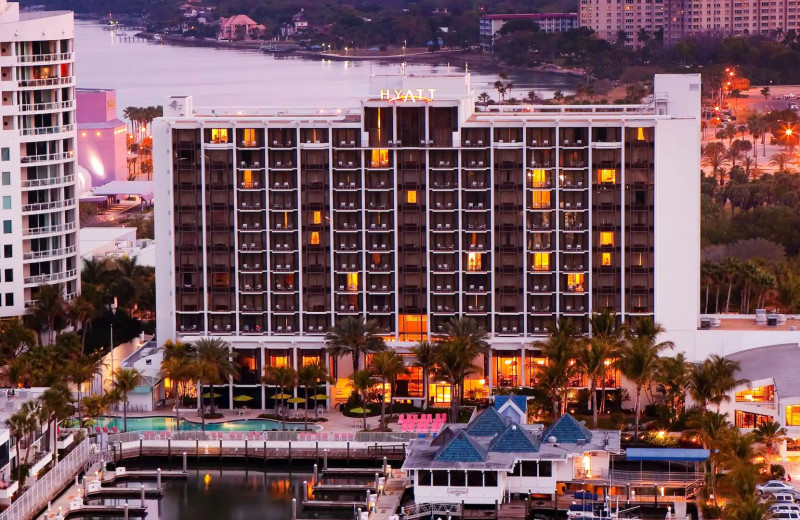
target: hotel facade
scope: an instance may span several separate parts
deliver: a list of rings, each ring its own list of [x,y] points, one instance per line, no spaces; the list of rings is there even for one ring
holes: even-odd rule
[[[36,301],[38,288],[44,284],[59,284],[66,299],[80,292],[77,242],[78,216],[75,188],[75,90],[72,13],[66,11],[19,13],[19,4],[0,0],[0,78],[2,130],[0,141],[0,224],[0,318],[22,315]]]
[[[158,341],[219,337],[229,342],[242,368],[239,380],[223,392],[218,404],[230,406],[235,395],[250,395],[253,407],[264,407],[270,394],[259,382],[265,367],[286,364],[296,368],[315,361],[328,362],[323,335],[341,316],[362,316],[375,321],[390,347],[405,355],[415,342],[440,336],[450,318],[469,315],[490,333],[492,353],[483,360],[485,373],[467,385],[476,392],[535,384],[536,366],[545,362],[531,343],[546,336],[546,328],[563,316],[571,319],[587,334],[591,313],[611,308],[627,323],[648,315],[676,333],[694,334],[699,315],[699,166],[700,75],[657,75],[652,103],[632,106],[500,106],[477,109],[468,76],[397,76],[373,76],[370,96],[356,110],[195,108],[190,97],[169,98],[164,115],[153,124],[156,195]],[[399,383],[395,399],[421,400],[423,393],[421,373],[413,368]],[[346,398],[350,363],[331,364],[337,382],[334,399]],[[429,393],[435,402],[449,402],[449,386],[432,381]],[[622,385],[616,373],[603,383],[612,389]],[[580,376],[570,383],[574,390],[588,386]]]

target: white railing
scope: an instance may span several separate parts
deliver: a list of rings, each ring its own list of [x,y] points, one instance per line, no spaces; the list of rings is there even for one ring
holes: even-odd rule
[[[19,105],[20,111],[24,112],[37,111],[46,111],[72,108],[74,105],[74,101],[70,100],[65,101],[49,102],[43,103],[25,104]]]
[[[64,200],[44,202],[26,204],[22,206],[22,212],[31,212],[47,210],[56,209],[67,207],[74,206],[75,202],[75,198],[69,198]]]
[[[37,228],[28,228],[23,230],[23,235],[39,235],[57,232],[61,232],[68,231],[75,229],[75,222],[70,222],[70,223],[39,227]]]
[[[141,431],[111,434],[108,439],[113,442],[166,441],[238,441],[310,443],[322,442],[329,443],[338,443],[345,447],[348,442],[357,444],[372,445],[378,444],[383,445],[387,444],[396,445],[410,442],[422,438],[430,438],[431,434],[425,434],[394,432],[366,432],[346,433],[324,432],[284,431],[242,431],[238,432],[222,431],[165,431]]]
[[[70,132],[75,128],[73,124],[67,124],[69,125],[52,126],[48,127],[34,128],[24,128],[19,130],[20,135],[24,136],[39,135],[45,135]]]
[[[25,156],[21,158],[21,163],[30,163],[50,161],[63,160],[69,159],[74,157],[74,153],[75,152],[71,151],[56,153]]]
[[[76,269],[72,269],[65,272],[34,276],[24,277],[24,284],[34,284],[47,283],[61,280],[74,277],[78,274]]]
[[[407,506],[403,506],[402,511],[406,518],[410,518],[410,519],[439,514],[461,516],[462,512],[461,504],[435,503],[423,503],[421,504],[415,504]]]
[[[56,498],[84,467],[96,458],[94,452],[91,448],[92,440],[86,439],[60,461],[47,473],[36,482],[4,511],[0,515],[0,520],[29,520],[41,510],[47,506],[48,502]]]
[[[71,51],[66,53],[39,54],[35,55],[21,55],[17,56],[18,63],[34,63],[56,61],[70,60],[73,59],[73,54]]]
[[[598,471],[587,471],[580,469],[575,472],[575,478],[579,480],[591,480],[595,479],[606,480],[610,482],[643,483],[653,483],[690,484],[704,478],[705,474],[701,472],[688,471],[688,472],[675,471],[663,472],[619,470],[602,469]]]
[[[70,183],[74,181],[74,174],[70,174],[59,177],[53,177],[40,179],[22,180],[21,183],[21,187],[34,187],[49,186],[66,183]]]
[[[76,246],[68,246],[68,247],[43,251],[33,251],[25,252],[23,256],[24,260],[41,259],[70,254],[76,252],[77,250]]]
[[[63,85],[71,83],[75,80],[71,75],[67,77],[59,77],[36,79],[20,79],[18,83],[20,87],[35,87],[42,86]]]

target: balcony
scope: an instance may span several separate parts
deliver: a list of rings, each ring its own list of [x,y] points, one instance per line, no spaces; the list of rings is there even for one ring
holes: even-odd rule
[[[44,251],[31,251],[23,253],[23,260],[36,260],[50,258],[72,254],[77,251],[76,245],[63,248],[55,249]]]
[[[23,213],[30,212],[37,212],[70,207],[75,205],[75,198],[68,198],[68,199],[57,201],[43,202],[26,204],[21,207]]]
[[[24,104],[18,105],[20,112],[32,113],[39,112],[50,112],[60,110],[70,109],[74,107],[74,100],[63,101],[42,103]]]
[[[50,135],[54,134],[71,132],[76,128],[72,123],[67,125],[53,126],[46,127],[24,128],[19,130],[19,134],[22,136],[29,136]]]
[[[57,186],[74,182],[74,174],[70,174],[60,177],[53,177],[41,179],[21,180],[21,188],[35,188],[49,186]]]
[[[34,79],[20,80],[18,82],[19,87],[41,87],[63,85],[67,85],[74,82],[74,76],[68,76],[66,77],[58,77]]]
[[[55,153],[50,154],[32,155],[21,157],[21,163],[26,164],[31,164],[55,161],[60,161],[72,159],[74,156],[74,151],[69,151],[65,152]]]
[[[65,53],[38,54],[30,55],[17,55],[17,62],[22,64],[29,63],[43,63],[57,61],[68,61],[73,60],[74,53],[70,52]]]
[[[23,230],[23,236],[35,236],[48,234],[53,233],[70,231],[76,228],[76,222],[70,222],[70,223],[39,227],[37,228],[27,228]]]
[[[24,277],[24,282],[26,285],[48,283],[58,281],[77,276],[77,269],[72,269],[65,272],[41,275]]]

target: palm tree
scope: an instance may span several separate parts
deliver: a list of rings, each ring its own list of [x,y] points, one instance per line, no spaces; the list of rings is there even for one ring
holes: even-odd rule
[[[590,406],[592,410],[593,420],[593,429],[597,429],[598,419],[597,396],[597,379],[605,377],[606,367],[606,361],[609,357],[609,352],[605,342],[598,342],[594,344],[590,341],[584,341],[579,345],[576,358],[581,370],[586,374],[589,383],[590,399]]]
[[[279,387],[279,394],[281,405],[282,428],[285,430],[286,426],[285,422],[286,418],[285,407],[284,390],[295,386],[298,374],[292,367],[284,365],[285,366],[270,366],[266,368],[264,377],[261,379],[265,383]]]
[[[123,431],[127,432],[127,418],[128,394],[141,384],[142,376],[138,370],[129,368],[119,368],[113,373],[112,388],[118,391],[120,399],[123,405]]]
[[[207,364],[209,369],[205,375],[205,381],[209,386],[209,392],[211,401],[210,408],[210,412],[212,416],[216,413],[216,407],[214,389],[216,384],[225,384],[231,380],[237,380],[239,377],[239,364],[231,359],[230,349],[230,345],[222,339],[216,338],[205,338],[195,342],[196,356],[199,361]]]
[[[471,357],[470,362],[479,355],[486,355],[490,352],[489,336],[486,330],[478,324],[474,318],[461,316],[457,318],[454,317],[444,324],[443,331],[446,336],[446,341],[457,344],[461,348],[465,350],[465,355]],[[459,387],[459,391],[458,398],[460,402],[464,397],[464,388],[462,383]]]
[[[81,345],[82,353],[85,346],[85,340],[88,329],[91,324],[91,320],[95,317],[96,313],[95,307],[84,295],[79,295],[70,301],[67,307],[67,315],[75,330],[76,331],[81,330]]]
[[[660,358],[660,364],[654,378],[655,382],[658,383],[659,389],[664,395],[668,401],[672,421],[676,420],[683,411],[685,406],[686,392],[689,385],[689,376],[694,366],[688,362],[684,354],[680,353],[672,357],[666,357]]]
[[[728,431],[730,427],[727,419],[727,415],[704,410],[690,416],[687,422],[691,433],[697,436],[704,448],[712,451],[707,463],[707,473],[712,493],[716,504],[718,497],[716,482],[716,464],[718,457],[718,452],[711,449],[717,448]]]
[[[761,473],[763,462],[756,462],[757,457],[763,456],[763,450],[757,446],[756,436],[751,432],[742,434],[738,429],[732,428],[724,435],[721,442],[718,446],[719,456],[719,464],[724,473],[721,479],[721,483],[724,487],[727,496],[734,499],[744,499],[755,494],[755,487],[762,478]]]
[[[762,502],[756,494],[751,494],[743,498],[739,498],[729,501],[724,508],[724,518],[732,520],[760,520],[769,519],[771,515],[770,502]]]
[[[781,426],[777,421],[768,421],[760,423],[754,431],[756,440],[764,445],[768,454],[773,454],[775,445],[780,444],[787,439],[787,430]]]
[[[506,89],[505,85],[502,81],[498,80],[498,81],[494,82],[493,86],[495,90],[497,90],[500,97],[501,104],[505,99]]]
[[[160,365],[162,377],[169,378],[173,384],[175,391],[175,403],[176,423],[180,429],[180,409],[184,403],[184,399],[188,392],[188,388],[190,384],[196,377],[196,368],[190,356],[168,356],[165,354]]]
[[[105,415],[108,411],[109,404],[110,400],[107,393],[102,395],[90,395],[83,398],[80,403],[84,411],[86,417],[93,418],[99,417]],[[83,426],[82,422],[81,426]]]
[[[466,378],[479,372],[480,368],[472,363],[477,354],[475,351],[470,349],[466,343],[449,339],[440,342],[436,345],[434,351],[435,368],[436,377],[450,385],[450,408],[451,422],[458,422],[459,404],[460,391]]]
[[[429,394],[429,376],[435,365],[434,358],[434,347],[429,341],[421,341],[411,348],[411,353],[416,357],[412,366],[419,367],[422,373],[423,393],[423,405],[422,410],[424,411],[428,408]]]
[[[548,362],[544,365],[537,365],[537,379],[545,380],[549,389],[550,396],[553,401],[554,413],[554,419],[564,413],[566,409],[566,392],[569,380],[577,371],[579,367],[574,361],[577,355],[579,346],[579,332],[571,319],[561,318],[555,325],[549,326],[547,330],[548,334],[547,340],[534,342],[533,347],[541,351]]]
[[[635,429],[637,436],[639,431],[641,400],[641,393],[643,388],[649,388],[658,370],[659,364],[659,353],[674,346],[671,342],[657,342],[657,337],[664,332],[664,328],[649,317],[639,319],[629,334],[628,340],[620,350],[620,356],[618,360],[618,365],[622,373],[636,386],[635,405]]]
[[[619,348],[625,340],[627,329],[625,325],[619,321],[617,314],[609,309],[605,309],[599,313],[596,313],[590,318],[591,338],[592,345],[605,344],[601,348],[606,350],[609,361],[617,356]],[[600,413],[604,413],[605,409],[606,393],[606,378],[604,373],[601,377],[601,402],[599,408]],[[606,367],[610,366],[609,362]]]
[[[45,390],[39,397],[41,404],[42,415],[45,419],[48,425],[49,433],[47,442],[48,448],[52,450],[57,459],[57,424],[61,421],[66,419],[75,412],[72,403],[72,395],[68,387],[63,383],[58,383]]]
[[[17,482],[22,482],[22,471],[27,462],[27,452],[30,448],[30,443],[27,443],[26,456],[25,463],[21,458],[21,449],[22,441],[28,438],[28,436],[35,432],[38,426],[35,419],[35,415],[31,414],[27,407],[23,407],[8,418],[5,423],[9,430],[10,435],[16,439]]]
[[[65,304],[62,294],[62,289],[60,285],[40,285],[36,295],[36,302],[31,311],[31,315],[33,319],[40,336],[40,342],[42,332],[47,329],[49,336],[48,343],[54,343],[55,323],[66,315]]]
[[[718,413],[722,402],[726,402],[730,399],[729,394],[735,387],[746,383],[747,379],[738,379],[734,376],[739,369],[739,363],[715,354],[692,368],[687,382],[691,399],[704,409],[710,404],[716,404]]]
[[[553,94],[552,98],[556,103],[560,103],[565,97],[564,93],[560,90],[556,90]]]
[[[325,366],[318,363],[311,363],[300,368],[297,372],[297,380],[304,388],[306,402],[311,398],[309,394],[313,387],[316,391],[317,386],[320,382],[329,380],[328,370]],[[308,406],[306,403],[304,413],[304,428],[308,430],[308,416],[307,412]]]
[[[782,172],[791,172],[791,168],[788,167],[794,159],[794,155],[784,152],[780,152],[772,155],[769,161],[769,164],[776,167],[777,171]]]
[[[367,430],[366,412],[367,412],[367,391],[374,386],[377,382],[373,377],[369,370],[359,370],[350,375],[350,380],[355,392],[361,396],[362,404],[363,429]]]
[[[712,175],[715,180],[721,180],[721,176],[720,174],[725,164],[727,164],[726,149],[724,143],[710,142],[704,148],[702,154],[702,165],[712,168]]]
[[[347,316],[339,319],[326,335],[325,340],[328,353],[337,359],[349,355],[352,359],[354,373],[360,369],[362,355],[386,350],[386,345],[384,339],[378,335],[377,323],[372,320],[367,321],[364,317]]]
[[[76,409],[79,423],[79,427],[82,426],[82,415],[81,411],[82,397],[82,389],[83,385],[91,381],[96,375],[100,373],[103,365],[102,357],[99,352],[91,355],[78,358],[69,361],[66,368],[67,374],[70,381],[75,385],[77,390]]]
[[[485,106],[489,104],[492,100],[490,96],[485,92],[483,92],[477,96],[477,101]]]
[[[407,372],[404,362],[401,356],[393,351],[384,351],[375,354],[372,358],[371,363],[371,368],[377,376],[381,377],[381,428],[385,428],[385,404],[386,384],[390,384],[390,395],[393,399],[395,392],[395,382],[397,377]]]

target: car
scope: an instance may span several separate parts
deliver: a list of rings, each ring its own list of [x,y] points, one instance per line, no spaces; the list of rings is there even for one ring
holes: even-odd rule
[[[762,496],[766,500],[772,500],[777,503],[784,502],[789,502],[787,503],[796,502],[794,503],[800,502],[800,495],[797,491],[783,490],[784,491],[769,492]]]
[[[768,493],[772,493],[784,491],[794,491],[794,488],[790,485],[778,480],[771,480],[756,486],[756,492],[759,494]]]
[[[772,520],[800,520],[800,513],[793,511],[772,511],[769,517]]]
[[[789,106],[789,109],[796,111],[798,110],[798,106],[797,103],[791,102],[793,103],[789,103],[788,108]]]
[[[770,505],[770,510],[774,512],[792,511],[800,514],[800,506],[792,502],[777,502]]]

